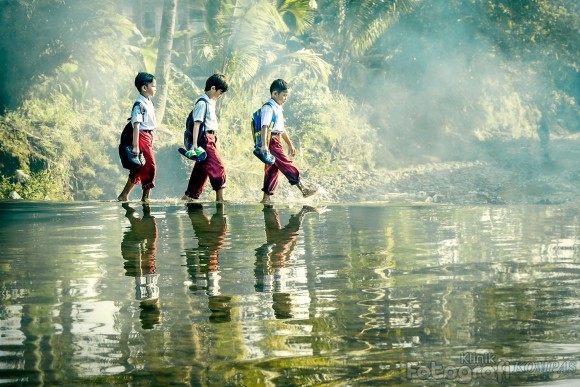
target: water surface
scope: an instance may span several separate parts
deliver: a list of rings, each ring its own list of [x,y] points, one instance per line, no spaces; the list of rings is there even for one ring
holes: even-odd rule
[[[0,202],[0,382],[24,385],[57,384],[130,385],[417,385],[433,383],[506,384],[569,382],[579,378],[580,340],[580,211],[577,206],[461,206],[360,204],[313,207],[299,205],[273,206],[204,203],[193,205],[159,202],[144,207],[138,203],[56,203]]]

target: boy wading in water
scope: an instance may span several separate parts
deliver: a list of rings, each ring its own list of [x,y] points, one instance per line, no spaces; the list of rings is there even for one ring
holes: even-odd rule
[[[132,151],[134,155],[138,155],[142,152],[145,162],[143,166],[131,168],[127,182],[121,193],[118,197],[118,201],[127,201],[130,192],[137,184],[142,184],[143,193],[141,201],[145,202],[149,202],[150,192],[153,187],[156,173],[156,166],[153,148],[153,132],[157,126],[154,107],[151,98],[156,94],[156,81],[154,76],[148,73],[140,72],[135,79],[135,85],[140,94],[135,103],[131,115],[131,124],[133,127],[133,136]]]
[[[192,145],[191,149],[199,151],[200,146],[207,156],[203,161],[196,161],[190,177],[188,185],[182,200],[191,201],[199,198],[202,193],[205,184],[208,178],[213,189],[216,193],[216,201],[223,202],[223,190],[226,184],[226,176],[225,167],[216,146],[217,140],[218,123],[215,104],[218,99],[228,90],[228,84],[224,75],[215,74],[207,79],[205,89],[205,94],[198,99],[191,114],[194,120],[192,141]]]
[[[268,150],[276,159],[274,164],[270,165],[265,165],[265,172],[262,191],[263,191],[262,203],[270,203],[275,190],[278,184],[278,179],[280,171],[287,178],[290,184],[298,187],[305,198],[313,195],[317,192],[316,188],[309,188],[303,185],[300,178],[300,173],[286,153],[282,144],[282,139],[285,142],[292,157],[296,155],[296,150],[285,129],[282,105],[285,103],[289,93],[289,87],[286,81],[277,78],[270,86],[271,99],[261,108],[261,133],[262,143],[261,152],[265,154]],[[267,134],[270,129],[271,136],[268,142]],[[272,121],[275,124],[270,128]]]

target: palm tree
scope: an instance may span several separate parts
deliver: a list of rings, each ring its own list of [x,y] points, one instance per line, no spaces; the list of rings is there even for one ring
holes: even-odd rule
[[[81,85],[86,90],[85,81],[89,81],[88,90],[96,89],[101,83],[116,84],[115,80],[111,80],[109,68],[134,58],[127,48],[126,41],[132,36],[134,28],[130,22],[117,12],[115,4],[112,0],[104,0],[97,2],[88,2],[83,0],[49,1],[21,0],[23,1],[1,1],[0,10],[2,21],[0,25],[0,35],[6,37],[0,41],[0,112],[4,112],[4,108],[15,109],[27,98],[31,88],[36,86],[44,77],[53,75],[63,64],[74,63],[79,69],[80,78],[73,80],[77,85],[71,84],[72,89]]]
[[[192,73],[198,72],[204,76],[216,72],[221,72],[227,75],[231,81],[234,92],[252,91],[262,78],[291,78],[299,74],[309,73],[325,81],[329,78],[330,66],[313,51],[301,46],[294,50],[289,49],[287,43],[311,25],[315,11],[309,5],[309,0],[288,0],[284,1],[266,0],[225,0],[220,2],[208,2],[203,4],[205,29],[192,37],[194,46],[198,48],[192,68]]]
[[[318,19],[316,31],[311,38],[315,40],[319,39],[327,48],[329,62],[333,64],[334,68],[332,83],[339,90],[344,88],[343,81],[350,68],[363,60],[365,55],[377,40],[402,14],[411,10],[418,0],[319,0],[321,12]]]
[[[162,122],[164,115],[170,80],[171,55],[173,46],[173,38],[175,27],[177,4],[177,0],[165,0],[164,3],[158,48],[157,62],[155,71],[159,89],[156,98],[156,114],[159,126]]]

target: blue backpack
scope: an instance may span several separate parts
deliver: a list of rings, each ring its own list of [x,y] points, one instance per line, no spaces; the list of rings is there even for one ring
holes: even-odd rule
[[[261,108],[253,113],[251,122],[252,134],[253,139],[255,148],[261,148],[262,144],[261,133],[261,129],[262,125],[261,120]],[[272,121],[269,128],[273,127],[277,119],[275,107],[271,101],[267,101],[263,106],[268,105],[272,107],[273,111],[273,116]]]
[[[274,156],[267,151],[264,153],[262,153],[261,148],[262,144],[261,131],[262,123],[261,116],[261,112],[262,108],[261,108],[253,113],[252,118],[251,126],[252,130],[252,135],[254,142],[254,147],[253,154],[261,161],[268,165],[273,165],[276,160]],[[272,102],[268,100],[262,107],[267,105],[271,106],[273,110],[273,114],[272,121],[270,124],[270,129],[273,127],[277,119],[276,110]],[[268,142],[268,130],[267,134],[266,142]]]

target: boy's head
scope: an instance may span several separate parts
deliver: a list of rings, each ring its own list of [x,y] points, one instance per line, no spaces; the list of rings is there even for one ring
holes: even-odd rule
[[[136,75],[135,81],[135,87],[138,89],[139,93],[146,97],[151,97],[155,94],[156,90],[156,82],[155,77],[151,74],[145,72],[141,72]]]
[[[280,105],[284,104],[287,98],[289,93],[289,89],[290,89],[288,84],[285,80],[281,79],[277,79],[273,81],[270,87],[271,98],[273,99]]]
[[[206,82],[205,89],[206,94],[211,98],[215,100],[219,99],[223,93],[227,92],[229,86],[225,77],[225,75],[219,74],[214,74],[208,78]]]

